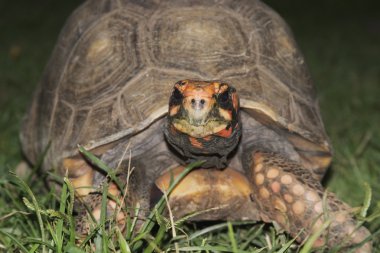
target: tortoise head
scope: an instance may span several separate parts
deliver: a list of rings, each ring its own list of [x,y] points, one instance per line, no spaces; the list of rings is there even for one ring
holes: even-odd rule
[[[215,81],[182,80],[175,84],[169,102],[169,110],[165,132],[168,141],[182,155],[190,160],[203,159],[207,160],[206,167],[216,166],[219,167],[224,167],[227,161],[226,156],[235,148],[239,141],[241,135],[239,117],[239,100],[235,88],[226,83]]]

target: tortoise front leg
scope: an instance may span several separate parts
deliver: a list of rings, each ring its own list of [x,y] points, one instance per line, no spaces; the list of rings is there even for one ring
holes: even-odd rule
[[[330,225],[316,241],[313,247],[326,246],[330,248],[334,246],[341,245],[345,247],[351,247],[361,242],[370,235],[369,231],[363,227],[358,227],[358,222],[353,218],[349,212],[349,207],[345,204],[337,199],[333,194],[328,193],[326,201],[323,200],[324,191],[322,186],[313,176],[310,171],[304,168],[299,164],[274,153],[256,151],[251,154],[251,158],[249,162],[249,175],[250,179],[253,183],[253,196],[259,207],[263,220],[267,222],[274,221],[282,228],[293,236],[297,236],[297,241],[302,242],[310,235],[317,230],[327,221],[331,221]],[[371,252],[372,245],[369,241],[359,248],[355,252]]]
[[[81,236],[86,235],[90,232],[91,216],[98,222],[100,219],[102,197],[101,193],[97,192],[93,180],[95,172],[92,166],[80,156],[76,156],[63,159],[63,165],[64,175],[67,171],[68,178],[75,189],[76,203],[81,206],[79,214],[76,218],[76,232]],[[118,206],[114,200],[109,199],[107,202],[107,216],[112,216],[114,213]],[[115,184],[111,183],[108,189],[108,194],[120,199],[121,198],[121,194]],[[125,224],[123,212],[118,212],[115,218],[120,228],[123,228]],[[87,212],[87,208],[91,211],[91,215]]]
[[[62,174],[65,175],[66,173],[75,190],[76,196],[84,197],[94,190],[93,187],[93,183],[94,171],[92,167],[80,156],[74,156],[76,157],[71,157],[63,159],[63,169]]]

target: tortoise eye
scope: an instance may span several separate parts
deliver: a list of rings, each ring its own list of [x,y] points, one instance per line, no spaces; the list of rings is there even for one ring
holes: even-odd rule
[[[177,105],[181,103],[183,98],[183,96],[181,92],[176,88],[175,87],[172,93],[170,101],[170,105]]]
[[[183,80],[179,81],[176,83],[177,85],[182,86],[186,84],[187,82]]]
[[[224,91],[223,93],[219,94],[217,98],[220,105],[223,106],[227,106],[229,102],[230,98],[229,90]]]

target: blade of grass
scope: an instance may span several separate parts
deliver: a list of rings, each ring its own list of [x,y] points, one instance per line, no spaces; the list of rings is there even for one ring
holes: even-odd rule
[[[155,238],[151,244],[150,240],[149,243],[148,247],[142,252],[145,253],[150,253],[157,248],[159,243],[163,238],[165,234],[166,230],[166,226],[163,224],[161,225],[160,225],[159,229],[156,235],[155,234]]]
[[[258,229],[256,228],[254,228],[255,232],[247,238],[246,239],[244,243],[242,244],[241,244],[240,248],[243,250],[247,248],[248,246],[254,239],[255,238],[260,234],[261,234],[265,225],[266,224],[261,224],[263,225],[260,225]]]
[[[138,217],[140,210],[140,205],[141,204],[137,203],[134,210],[135,214],[134,212],[134,217],[131,224],[130,228],[128,230],[127,234],[126,239],[129,240],[131,239],[132,235],[137,223]]]
[[[67,185],[67,187],[69,194],[70,199],[69,200],[67,209],[67,213],[70,218],[69,221],[70,239],[69,241],[71,245],[75,245],[75,223],[74,218],[72,214],[73,214],[75,198],[75,191],[70,181],[66,176],[63,180],[65,185]]]
[[[36,198],[32,191],[26,183],[21,179],[15,175],[12,174],[11,180],[28,194],[32,201],[35,211],[39,225],[41,235],[41,239],[44,243],[46,239],[45,234],[45,230],[44,225],[41,214],[40,208]],[[42,252],[44,253],[46,252],[46,248],[44,244],[42,244]]]
[[[85,245],[97,234],[99,229],[100,229],[100,224],[98,224],[98,225],[94,227],[89,235],[87,235],[85,239],[81,242],[80,246],[81,248],[85,246],[83,245]]]
[[[79,248],[75,246],[69,246],[66,250],[67,253],[87,253],[85,252]]]
[[[165,206],[165,198],[163,195],[161,198],[150,213],[147,219],[140,230],[139,233],[149,233],[152,229],[154,227],[155,221],[155,214],[156,210],[160,215],[162,213]],[[175,179],[170,185],[167,191],[169,197],[171,193],[177,184],[193,169],[200,166],[205,161],[200,161],[189,164],[179,176],[175,178]],[[136,243],[133,248],[134,252],[138,250],[142,245],[142,244],[141,240],[140,242],[136,242]]]
[[[63,242],[64,238],[63,233],[63,224],[64,220],[63,219],[59,219],[56,226],[56,241],[55,239],[56,247],[56,252],[60,253],[61,251],[62,253],[63,246]],[[60,205],[59,211],[62,213],[65,213],[66,209],[66,205],[68,189],[66,182],[65,184],[63,184],[61,192]]]
[[[46,247],[50,249],[49,250],[53,251],[55,250],[53,246],[51,246],[50,242],[43,242],[41,239],[37,238],[27,238],[26,237],[25,242],[30,243],[46,246]]]
[[[232,249],[233,252],[236,253],[238,252],[238,249],[234,233],[233,228],[231,222],[227,222],[228,231],[228,235],[231,243]]]
[[[365,217],[367,216],[367,212],[370,206],[372,197],[372,191],[370,185],[366,182],[364,183],[365,193],[365,197],[363,203],[363,207],[361,209],[360,216],[364,218]]]
[[[191,252],[192,251],[198,251],[205,252],[203,251],[220,252],[231,252],[231,249],[223,246],[215,246],[207,245],[205,246],[189,246],[181,247],[180,246],[179,251]],[[244,251],[240,250],[236,252],[240,253],[257,253],[262,251],[262,249],[258,249],[260,250],[252,251]]]
[[[172,230],[172,237],[175,238],[177,237],[176,228],[174,220],[174,218],[170,205],[168,197],[166,191],[164,191],[165,202],[166,202],[168,212],[169,212],[170,223]],[[179,252],[178,247],[178,243],[176,242],[174,242],[175,248],[175,252],[177,253]]]
[[[331,221],[330,220],[326,220],[322,225],[322,226],[315,231],[308,239],[300,251],[300,253],[307,253],[311,251],[314,243],[321,235],[329,226],[331,223]]]
[[[225,228],[228,226],[227,223],[220,223],[222,224],[218,224],[211,226],[210,226],[201,230],[199,230],[195,232],[191,235],[189,237],[189,241],[193,240],[198,237],[208,233],[213,232],[217,230]],[[244,221],[242,222],[233,222],[234,225],[244,225],[256,223],[257,222],[248,221]]]
[[[37,162],[36,163],[32,169],[30,176],[31,175],[36,175],[39,170],[40,170],[46,155],[51,145],[51,144],[50,140],[49,142],[43,151],[41,155],[37,158]],[[28,177],[26,184],[29,185],[31,185],[33,177]]]
[[[295,241],[298,236],[299,236],[302,231],[301,229],[301,232],[297,233],[299,234],[291,240],[287,242],[287,243],[282,246],[280,250],[275,253],[282,253],[286,252],[289,248]]]
[[[101,228],[102,246],[102,252],[105,253],[108,251],[107,248],[107,235],[105,227],[106,226],[107,208],[107,203],[108,187],[108,183],[105,181],[103,184],[102,200],[101,205],[101,209],[100,220]]]
[[[123,191],[123,185],[117,177],[116,178],[115,170],[110,169],[106,164],[90,152],[86,150],[83,146],[78,145],[78,150],[79,148],[80,153],[82,153],[88,161],[97,167],[105,172],[117,186],[122,193]]]
[[[47,226],[51,236],[54,242],[55,246],[55,252],[60,253],[61,253],[62,250],[61,249],[59,241],[58,231],[53,229],[54,228],[52,228],[50,223],[47,223]]]
[[[130,247],[129,246],[127,242],[124,238],[118,226],[117,228],[116,226],[116,230],[118,242],[120,247],[121,253],[131,253]]]
[[[11,241],[12,241],[18,246],[20,251],[25,253],[29,253],[28,249],[25,248],[23,244],[12,235],[11,234],[4,231],[0,230],[0,234],[1,233],[5,236],[11,239]]]

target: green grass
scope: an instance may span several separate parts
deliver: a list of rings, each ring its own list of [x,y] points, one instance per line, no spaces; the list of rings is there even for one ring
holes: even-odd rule
[[[358,2],[338,1],[294,1],[287,0],[277,1],[271,0],[270,5],[280,12],[291,26],[308,63],[319,94],[322,113],[327,131],[334,147],[334,158],[333,165],[323,183],[351,206],[359,206],[365,203],[366,182],[371,186],[372,194],[369,215],[374,212],[380,200],[380,63],[380,5],[374,1]],[[78,3],[77,1],[54,1],[42,0],[38,2],[25,0],[0,1],[0,171],[3,175],[0,180],[0,252],[47,252],[50,247],[54,247],[53,252],[83,252],[74,246],[71,215],[73,202],[69,184],[65,183],[62,193],[58,194],[53,190],[48,190],[44,182],[34,175],[27,177],[26,184],[9,174],[22,159],[18,137],[19,125],[49,55],[65,19]],[[103,245],[107,242],[109,250],[120,246],[120,252],[128,252],[133,240],[151,241],[151,249],[155,247],[165,250],[178,248],[185,251],[254,252],[294,252],[298,249],[285,234],[278,234],[272,226],[259,224],[218,222],[220,223],[182,224],[176,227],[176,235],[173,239],[171,228],[162,235],[162,240],[153,243],[158,233],[162,233],[159,226],[140,238],[123,237],[116,228],[111,234],[105,233],[94,234],[93,244]],[[371,231],[380,233],[380,219],[375,219],[365,224]],[[379,234],[376,235],[375,252],[380,252]],[[162,219],[161,225],[170,226],[170,221]],[[118,240],[114,242],[105,240],[111,235]]]

